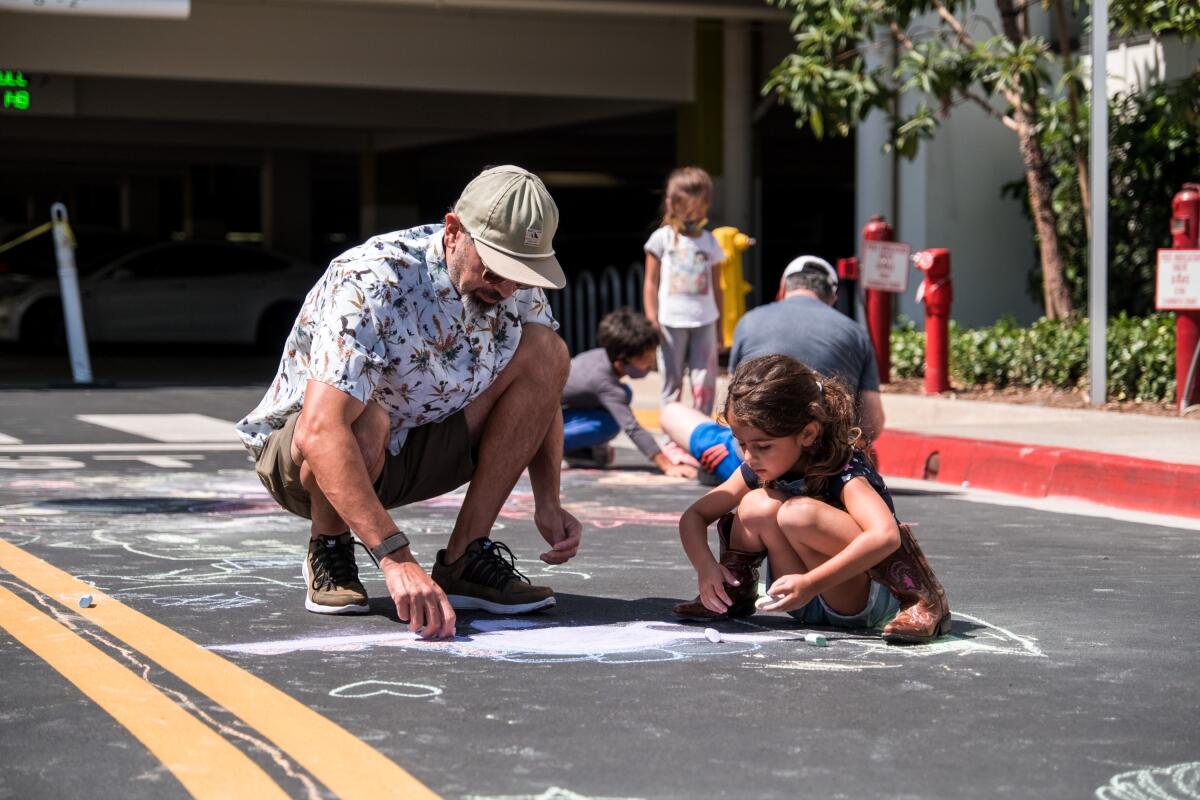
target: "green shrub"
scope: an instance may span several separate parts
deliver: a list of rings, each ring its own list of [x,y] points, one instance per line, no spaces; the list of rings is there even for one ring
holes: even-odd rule
[[[963,329],[950,322],[950,370],[953,381],[968,386],[1006,386],[1049,387],[1071,390],[1086,388],[1088,377],[1088,320],[1055,321],[1043,318],[1026,329],[1006,318],[987,328]],[[1155,314],[1141,319],[1122,314],[1110,320],[1107,332],[1108,394],[1112,399],[1159,402],[1175,398],[1175,326],[1173,314]],[[899,378],[924,376],[924,335],[913,322],[902,318],[893,332],[891,344],[892,375]]]

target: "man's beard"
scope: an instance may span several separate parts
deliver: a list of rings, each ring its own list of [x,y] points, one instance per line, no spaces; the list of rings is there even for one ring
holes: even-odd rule
[[[485,316],[495,308],[495,304],[488,303],[482,299],[474,292],[468,292],[462,295],[462,302],[468,316],[474,318],[480,318]]]

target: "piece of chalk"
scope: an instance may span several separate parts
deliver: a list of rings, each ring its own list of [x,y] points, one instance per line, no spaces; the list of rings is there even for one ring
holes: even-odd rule
[[[809,633],[805,635],[805,642],[810,645],[820,647],[827,647],[828,643],[827,639],[824,635],[816,633]]]
[[[93,604],[93,599],[91,595],[83,595],[79,600],[79,606],[82,608],[90,608]]]
[[[705,637],[711,642],[716,643],[720,643],[722,640],[722,636],[720,632],[712,628],[706,628],[704,632]]]
[[[778,598],[768,595],[757,598],[755,604],[756,608],[763,609],[769,606],[772,606],[778,602]]]

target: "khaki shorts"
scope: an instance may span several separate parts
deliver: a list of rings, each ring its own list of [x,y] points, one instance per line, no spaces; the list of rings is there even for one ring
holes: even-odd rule
[[[374,485],[375,494],[385,508],[394,508],[445,494],[468,482],[472,477],[476,460],[464,414],[460,411],[446,419],[410,430],[399,454],[385,453],[384,467]],[[290,416],[284,426],[269,436],[256,462],[256,473],[271,496],[285,509],[306,519],[311,519],[311,496],[300,482],[300,467],[291,459],[290,450],[299,413]]]

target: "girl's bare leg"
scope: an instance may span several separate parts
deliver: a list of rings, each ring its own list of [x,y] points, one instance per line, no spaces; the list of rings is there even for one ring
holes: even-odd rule
[[[738,519],[742,521],[747,542],[757,542],[755,549],[767,549],[773,575],[777,578],[789,574],[804,573],[819,566],[842,550],[863,531],[848,513],[815,499],[807,497],[788,497],[773,490],[757,489],[746,495],[739,506]],[[870,580],[865,572],[821,593],[826,604],[837,613],[848,615],[856,614],[864,608],[869,596]]]

